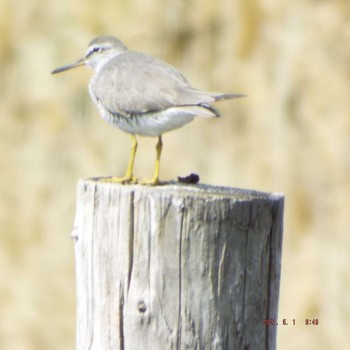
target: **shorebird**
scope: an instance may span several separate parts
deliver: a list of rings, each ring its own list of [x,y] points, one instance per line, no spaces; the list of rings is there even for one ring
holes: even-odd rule
[[[95,72],[89,83],[89,92],[102,117],[110,124],[118,127],[125,132],[131,135],[132,145],[129,163],[125,174],[122,178],[112,177],[112,181],[124,183],[137,183],[138,181],[133,174],[133,169],[137,145],[136,135],[158,137],[154,175],[151,180],[143,180],[139,183],[157,185],[159,181],[160,158],[162,149],[162,134],[180,127],[192,121],[196,117],[219,117],[218,111],[211,106],[213,102],[245,96],[241,94],[229,94],[200,91],[192,87],[183,75],[172,66],[155,57],[138,52],[129,50],[120,40],[113,36],[101,36],[92,40],[89,44],[85,56],[74,63],[55,69],[52,74],[59,73],[77,67],[86,65],[92,68]]]

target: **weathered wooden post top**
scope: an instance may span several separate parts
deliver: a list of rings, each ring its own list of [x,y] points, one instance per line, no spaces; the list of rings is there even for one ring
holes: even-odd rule
[[[173,184],[158,186],[126,185],[90,180],[81,180],[78,187],[77,208],[74,233],[76,260],[77,290],[77,350],[141,350],[196,349],[201,350],[276,349],[276,327],[266,327],[264,321],[277,318],[281,261],[283,202],[283,195],[229,188],[200,185]]]

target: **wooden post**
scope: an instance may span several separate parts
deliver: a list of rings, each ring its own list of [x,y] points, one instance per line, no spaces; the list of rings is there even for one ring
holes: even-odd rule
[[[281,261],[283,206],[283,196],[252,191],[202,185],[188,185],[174,184],[159,186],[122,185],[83,179],[78,185],[77,209],[74,233],[75,242],[77,288],[77,350],[123,350],[214,349],[221,350],[244,349],[276,349],[276,326],[266,327],[264,320],[277,318]]]

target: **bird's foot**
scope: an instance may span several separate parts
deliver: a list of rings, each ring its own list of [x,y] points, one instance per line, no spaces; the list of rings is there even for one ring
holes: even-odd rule
[[[125,176],[120,178],[116,177],[111,177],[111,182],[113,182],[125,184],[136,184],[138,181],[136,177],[132,176]]]
[[[152,179],[137,179],[136,177],[132,176],[125,176],[120,178],[111,176],[111,177],[98,178],[98,181],[113,183],[129,184],[133,184],[148,185],[153,186],[160,185],[161,183],[158,177],[156,177]]]
[[[133,176],[125,176],[118,178],[120,177],[113,177],[113,176],[111,177],[103,178],[102,181],[115,183],[128,184],[137,184],[138,182],[137,178]]]

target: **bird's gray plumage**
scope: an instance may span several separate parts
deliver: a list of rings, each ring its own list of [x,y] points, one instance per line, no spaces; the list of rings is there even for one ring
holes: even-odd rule
[[[172,66],[157,58],[139,52],[131,51],[118,39],[112,36],[100,36],[90,42],[85,57],[73,64],[56,69],[53,73],[58,73],[85,64],[94,69],[95,73],[90,82],[89,89],[91,97],[98,108],[103,118],[113,125],[120,127],[125,132],[147,136],[158,136],[165,132],[175,129],[193,120],[195,116],[210,117],[219,116],[219,113],[210,105],[216,101],[244,96],[242,95],[204,92],[191,87],[185,77]]]
[[[234,95],[226,94],[219,94],[204,92],[191,88],[185,77],[171,66],[154,57],[137,52],[130,51],[126,51],[119,54],[112,60],[103,67],[103,74],[96,74],[93,78],[90,86],[91,92],[95,95],[97,100],[102,101],[105,108],[112,113],[120,111],[127,113],[135,113],[140,114],[150,112],[158,111],[172,107],[179,106],[208,105],[216,100],[235,97]]]

